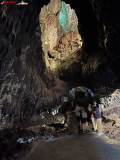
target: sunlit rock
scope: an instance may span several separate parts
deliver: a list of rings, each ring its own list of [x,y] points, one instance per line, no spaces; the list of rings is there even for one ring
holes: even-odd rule
[[[57,24],[57,20],[56,16],[51,14],[52,15],[48,15],[46,19],[45,26],[46,33],[49,43],[51,49],[55,47],[57,44],[57,37],[58,39],[57,33],[57,29],[58,25]]]
[[[67,64],[67,68],[71,65],[71,61],[69,64],[69,58],[67,57],[72,57],[74,53],[75,57],[72,61],[72,63],[77,60],[74,59],[79,59],[80,54],[77,54],[76,56],[76,52],[80,51],[80,50],[82,46],[82,40],[80,35],[78,31],[78,19],[74,10],[72,9],[71,9],[70,5],[65,3],[64,1],[58,0],[51,0],[50,3],[42,8],[39,17],[40,25],[42,33],[41,37],[42,43],[42,47],[44,54],[45,63],[47,68],[50,68],[50,70],[55,71],[57,72],[60,68],[61,70],[61,64],[63,64],[62,59],[64,60],[64,65],[66,66]]]
[[[62,28],[64,32],[67,32],[71,30],[72,31],[77,31],[78,29],[78,19],[76,15],[74,10],[72,9],[71,8],[69,4],[66,4],[63,0],[62,2],[62,8],[60,12],[59,19],[59,29],[61,26],[61,30]]]

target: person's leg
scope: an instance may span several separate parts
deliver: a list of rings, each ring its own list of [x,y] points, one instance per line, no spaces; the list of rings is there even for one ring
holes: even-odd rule
[[[86,131],[86,121],[84,124],[84,131]]]
[[[87,131],[86,130],[86,123],[83,123],[83,132]]]
[[[82,128],[82,124],[80,119],[79,125],[80,123],[80,131]]]
[[[100,117],[99,119],[97,119],[98,132],[98,133],[102,133],[102,121]]]
[[[97,126],[96,119],[95,118],[91,118],[92,120],[92,122],[94,130],[95,132],[97,130]]]
[[[95,131],[99,130],[98,129],[97,120],[98,119],[94,118],[95,127]]]
[[[83,123],[83,132],[87,131],[86,130],[86,123]]]
[[[84,132],[84,123],[80,123],[82,124],[82,132]]]

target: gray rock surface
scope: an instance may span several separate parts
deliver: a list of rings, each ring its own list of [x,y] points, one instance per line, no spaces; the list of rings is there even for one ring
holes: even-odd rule
[[[103,116],[107,118],[108,119],[114,120],[118,118],[120,118],[120,89],[118,89],[113,92],[113,93],[106,97],[101,98],[100,100],[101,104],[100,103],[99,107],[103,114]]]

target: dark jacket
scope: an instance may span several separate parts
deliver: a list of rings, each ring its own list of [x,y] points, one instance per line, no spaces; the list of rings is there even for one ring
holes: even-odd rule
[[[93,107],[93,114],[96,119],[101,118],[101,114],[97,106],[94,108]],[[96,112],[95,114],[94,112],[95,110]]]

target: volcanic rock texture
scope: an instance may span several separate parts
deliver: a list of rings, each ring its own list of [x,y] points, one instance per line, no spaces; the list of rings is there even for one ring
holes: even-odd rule
[[[65,93],[65,84],[54,76],[52,72],[45,70],[45,64],[42,57],[43,53],[41,46],[41,33],[38,19],[40,11],[40,7],[35,10],[35,6],[33,3],[33,6],[23,7],[12,5],[3,5],[0,9],[0,33],[1,37],[0,42],[0,48],[1,72],[0,77],[1,75],[0,83],[1,88],[0,99],[1,99],[0,104],[1,114],[1,120],[4,116],[11,118],[17,117],[15,118],[23,118],[28,117],[34,114],[39,114],[42,109],[46,111],[49,107],[53,108],[53,104],[60,100],[61,95]]]
[[[70,5],[65,3],[64,1],[58,0],[51,0],[49,4],[41,9],[40,16],[39,15],[41,29],[42,33],[41,37],[42,43],[42,47],[44,52],[44,56],[46,67],[53,71],[57,74],[62,70],[68,69],[69,71],[69,67],[79,59],[80,55],[80,50],[82,46],[82,40],[80,34],[79,36],[78,27],[78,19],[76,15],[74,10],[70,8]],[[78,53],[79,50],[79,55]]]
[[[17,118],[21,119],[28,118],[33,115],[39,114],[43,111],[48,112],[58,104],[59,104],[62,96],[68,93],[69,89],[78,86],[83,85],[90,89],[101,96],[105,96],[119,88],[119,84],[120,76],[119,72],[120,64],[120,57],[119,52],[120,48],[119,41],[119,6],[111,0],[107,1],[99,0],[81,0],[78,5],[78,1],[65,0],[65,2],[58,0],[45,1],[33,0],[30,5],[24,7],[13,5],[6,5],[0,6],[0,86],[0,119],[2,122],[7,119],[11,120]]]

